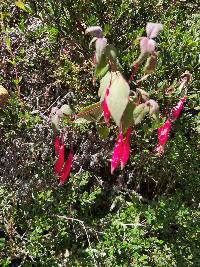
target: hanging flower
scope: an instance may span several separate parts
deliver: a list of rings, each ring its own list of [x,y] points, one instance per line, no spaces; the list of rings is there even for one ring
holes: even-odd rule
[[[61,171],[64,163],[65,151],[64,136],[62,138],[62,145],[61,145],[58,157],[54,166],[54,171],[55,175],[58,175]]]
[[[114,170],[119,166],[121,158],[123,146],[123,135],[121,129],[118,135],[117,142],[116,142],[112,156],[111,163],[111,174],[113,174]]]
[[[107,125],[109,125],[110,116],[111,116],[110,112],[108,108],[107,102],[107,98],[109,94],[109,86],[106,90],[105,96],[103,101],[101,105],[102,105],[103,115],[104,115],[104,119]]]
[[[60,148],[59,136],[58,134],[55,138],[54,143],[54,147],[55,155],[58,156]]]
[[[168,139],[170,129],[171,125],[171,121],[168,119],[167,119],[164,124],[164,125],[159,128],[158,129],[158,144],[155,150],[160,156],[164,151],[164,148],[166,143]]]
[[[111,173],[112,175],[114,171],[119,165],[121,162],[121,168],[122,170],[125,166],[129,158],[130,150],[130,142],[131,128],[128,128],[126,132],[126,136],[123,140],[123,134],[121,129],[118,135],[117,141],[115,145],[111,161]]]
[[[69,155],[67,160],[66,161],[62,171],[60,175],[59,174],[60,185],[63,185],[67,179],[70,173],[71,167],[72,167],[73,157],[73,150],[72,146],[71,146]]]
[[[129,158],[130,150],[130,142],[131,128],[128,128],[126,132],[126,136],[123,142],[123,145],[121,159],[121,168],[122,170],[125,166]]]
[[[178,118],[183,107],[183,105],[186,100],[186,96],[184,96],[184,97],[180,99],[178,103],[177,103],[175,107],[174,106],[171,112],[172,120],[174,121]]]

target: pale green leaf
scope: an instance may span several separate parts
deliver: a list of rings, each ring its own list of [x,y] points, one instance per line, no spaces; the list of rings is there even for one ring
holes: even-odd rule
[[[122,125],[123,133],[125,133],[128,128],[134,124],[133,117],[133,111],[135,107],[135,103],[134,102],[129,100],[129,103],[127,105],[122,117]]]
[[[56,114],[54,115],[52,115],[51,120],[53,129],[57,131],[59,130],[60,117]]]
[[[145,74],[151,74],[155,71],[157,62],[157,54],[155,51],[154,54],[153,52],[149,58],[148,58],[146,63],[144,69]]]
[[[60,108],[60,109],[64,115],[71,115],[73,112],[69,105],[65,104]]]
[[[110,87],[109,94],[107,100],[109,110],[111,114],[111,115],[118,126],[120,126],[122,116],[126,107],[128,103],[128,99],[130,91],[130,88],[128,84],[120,72],[116,72],[115,75],[116,76],[114,80],[112,79],[111,85]]]
[[[98,120],[102,114],[102,110],[101,107],[100,102],[93,104],[83,108],[84,109],[81,109],[79,113],[75,116],[78,118],[83,118],[88,121],[92,121],[94,122]]]
[[[144,118],[149,111],[149,107],[144,103],[143,103],[141,104],[140,104],[134,109],[133,114],[134,124],[136,125],[140,123]]]
[[[102,55],[99,62],[96,65],[95,69],[94,74],[97,78],[101,78],[108,72],[109,68],[109,66],[106,59],[105,55]],[[97,57],[97,54],[96,55]]]

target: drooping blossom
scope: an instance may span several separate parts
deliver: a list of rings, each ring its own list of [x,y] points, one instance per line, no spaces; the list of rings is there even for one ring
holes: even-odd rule
[[[63,185],[67,179],[70,173],[70,171],[72,166],[73,158],[73,150],[72,146],[71,146],[69,155],[65,163],[62,171],[60,175],[59,174],[60,185]]]
[[[171,112],[172,120],[174,121],[178,118],[183,107],[183,105],[186,100],[186,96],[184,96],[184,97],[180,99],[178,103],[177,103],[175,107],[173,107]]]
[[[60,148],[60,145],[59,136],[58,134],[55,138],[54,143],[54,147],[55,155],[58,156]]]
[[[65,154],[65,150],[64,137],[62,137],[62,144],[60,148],[59,154],[54,166],[54,171],[55,175],[58,175],[62,170],[64,162]]]
[[[166,143],[168,139],[169,133],[171,126],[171,122],[168,118],[163,125],[159,128],[158,129],[158,142],[157,146],[155,150],[159,155],[163,153],[164,152],[164,148]]]
[[[125,166],[129,158],[130,150],[130,142],[131,128],[128,128],[126,132],[126,136],[124,140],[123,141],[123,145],[121,157],[121,168],[122,170]]]
[[[130,150],[130,142],[131,128],[128,128],[126,132],[126,134],[125,138],[123,138],[123,134],[121,129],[118,135],[117,142],[116,142],[112,156],[111,163],[111,173],[112,175],[114,171],[121,163],[121,168],[122,170],[125,166],[129,158]]]
[[[117,141],[114,148],[111,161],[111,174],[113,174],[114,170],[119,166],[121,158],[123,146],[123,134],[121,129],[118,135]]]
[[[101,105],[102,105],[103,115],[104,115],[104,119],[107,125],[109,125],[109,122],[111,114],[108,108],[107,102],[107,98],[109,94],[109,86],[106,90],[105,96],[103,101]]]

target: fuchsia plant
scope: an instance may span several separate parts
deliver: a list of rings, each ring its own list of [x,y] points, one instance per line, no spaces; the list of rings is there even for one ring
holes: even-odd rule
[[[150,98],[149,93],[138,87],[137,83],[136,91],[132,91],[130,87],[133,80],[139,67],[145,62],[144,71],[145,76],[142,77],[141,80],[146,79],[148,75],[152,74],[155,70],[157,61],[156,43],[154,39],[163,28],[162,24],[156,23],[147,23],[146,30],[147,37],[140,37],[140,54],[133,64],[133,71],[128,83],[121,72],[121,66],[119,63],[116,50],[114,46],[109,44],[107,40],[103,35],[102,29],[98,26],[94,26],[87,28],[86,33],[93,37],[89,45],[95,44],[94,58],[93,62],[95,66],[94,74],[95,80],[99,80],[100,84],[98,94],[100,101],[82,109],[75,117],[74,123],[95,122],[99,129],[105,122],[107,127],[113,122],[118,126],[118,137],[112,154],[111,163],[111,174],[120,165],[123,170],[129,158],[130,152],[130,144],[131,128],[135,127],[143,121],[146,116],[155,121],[160,126],[159,113],[159,105],[155,100]],[[60,182],[62,185],[69,175],[73,159],[73,152],[71,146],[69,157],[64,164],[64,138],[60,147],[58,137],[56,137],[54,145],[57,160],[54,168],[55,174],[59,176]],[[162,154],[168,138],[172,122],[176,120],[180,114],[181,110],[186,99],[185,95],[172,110],[169,117],[162,126],[158,128],[158,144],[155,151],[158,155]],[[59,122],[63,115],[71,115],[69,107],[66,104],[59,109],[55,109],[52,114],[52,121],[57,129],[59,126]],[[189,73],[185,73],[178,91],[181,92],[189,80],[191,75]]]

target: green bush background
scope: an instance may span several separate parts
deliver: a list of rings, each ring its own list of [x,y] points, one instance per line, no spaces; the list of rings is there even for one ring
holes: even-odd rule
[[[0,111],[0,266],[139,266],[143,267],[152,266],[200,266],[200,221],[199,204],[200,189],[199,164],[199,30],[200,23],[199,10],[197,1],[68,1],[26,1],[25,5],[8,0],[1,3],[1,73],[0,82],[10,93],[10,100],[6,108]],[[153,98],[157,99],[162,111],[164,106],[170,108],[177,102],[178,96],[175,91],[170,98],[164,97],[164,90],[179,79],[181,74],[188,70],[193,78],[188,87],[188,98],[180,117],[172,127],[164,155],[159,159],[152,153],[157,141],[156,132],[147,120],[136,129],[138,135],[133,135],[130,161],[125,170],[110,176],[109,163],[116,136],[116,129],[112,129],[108,138],[103,141],[99,138],[95,125],[71,127],[66,125],[69,130],[67,134],[68,146],[73,139],[75,150],[75,159],[69,183],[60,188],[52,172],[54,159],[52,141],[54,137],[49,120],[51,105],[60,107],[64,103],[69,104],[77,111],[82,107],[97,101],[98,84],[92,85],[92,51],[88,47],[90,39],[83,34],[87,26],[100,25],[109,41],[117,47],[119,60],[123,68],[123,74],[128,79],[131,74],[131,65],[139,53],[137,37],[145,34],[145,26],[147,22],[163,22],[164,28],[157,39],[159,58],[156,74],[151,76],[142,86]],[[21,101],[17,96],[17,88],[21,93]],[[142,69],[137,74],[137,79],[142,76]]]

